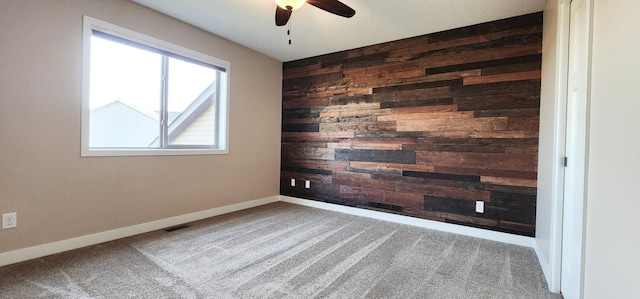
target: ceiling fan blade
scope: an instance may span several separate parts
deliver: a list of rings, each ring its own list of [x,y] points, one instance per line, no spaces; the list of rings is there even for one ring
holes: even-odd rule
[[[276,25],[278,26],[282,26],[286,25],[291,15],[292,11],[290,10],[284,9],[279,6],[276,6],[275,21]]]
[[[349,18],[355,15],[355,10],[354,10],[348,6],[337,0],[307,0],[307,3],[321,9],[334,14],[344,17]]]

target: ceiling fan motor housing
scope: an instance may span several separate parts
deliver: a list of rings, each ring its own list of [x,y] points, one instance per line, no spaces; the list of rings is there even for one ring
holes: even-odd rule
[[[283,9],[288,10],[294,10],[301,7],[301,6],[305,4],[306,0],[275,0],[278,6],[279,6]]]

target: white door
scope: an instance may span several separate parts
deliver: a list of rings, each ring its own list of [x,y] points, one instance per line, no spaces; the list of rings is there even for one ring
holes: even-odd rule
[[[586,142],[588,82],[589,44],[589,19],[590,5],[589,0],[571,0],[569,50],[566,138],[566,148],[567,166],[565,170],[563,220],[561,280],[561,292],[566,299],[575,299],[582,298],[583,231],[584,223]]]

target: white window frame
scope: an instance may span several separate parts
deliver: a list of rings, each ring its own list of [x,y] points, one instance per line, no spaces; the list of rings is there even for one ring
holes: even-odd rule
[[[228,138],[229,126],[228,122],[229,106],[230,74],[230,63],[226,61],[198,52],[140,33],[85,15],[83,19],[83,47],[82,70],[82,103],[81,126],[81,157],[108,156],[146,156],[169,155],[195,155],[228,154]],[[91,39],[93,29],[121,38],[209,64],[226,70],[218,73],[226,78],[221,82],[227,86],[220,86],[219,90],[216,113],[216,139],[214,148],[188,148],[188,146],[181,148],[93,148],[89,146],[90,123],[90,91]]]

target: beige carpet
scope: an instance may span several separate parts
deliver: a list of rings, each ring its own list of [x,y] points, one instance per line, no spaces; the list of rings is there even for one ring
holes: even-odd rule
[[[276,203],[193,223],[189,227],[171,232],[159,231],[0,268],[0,298],[562,298],[549,292],[532,249],[337,213],[284,203]]]

